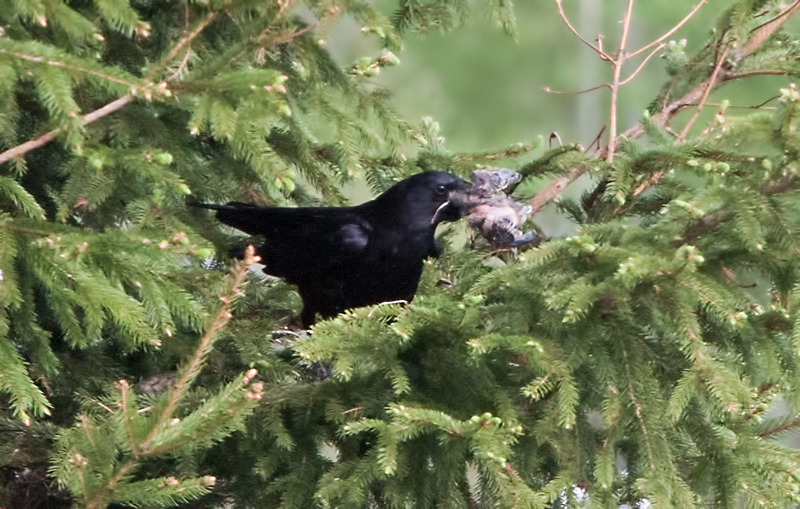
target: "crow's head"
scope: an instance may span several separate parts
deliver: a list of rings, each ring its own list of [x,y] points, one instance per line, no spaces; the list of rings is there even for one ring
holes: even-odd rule
[[[454,221],[464,216],[459,209],[447,207],[451,197],[454,193],[465,192],[471,187],[469,183],[452,174],[438,171],[429,171],[413,175],[397,184],[388,190],[376,200],[386,203],[393,202],[405,211],[403,220],[427,225],[447,221]]]

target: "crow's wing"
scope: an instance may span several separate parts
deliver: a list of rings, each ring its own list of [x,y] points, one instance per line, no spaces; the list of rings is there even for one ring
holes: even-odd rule
[[[225,224],[252,235],[262,235],[266,241],[257,251],[266,267],[265,272],[295,282],[322,275],[335,266],[347,263],[360,255],[367,246],[372,228],[369,222],[352,207],[335,208],[311,207],[292,208],[278,207],[261,207],[250,204],[232,202],[226,205],[216,207],[218,219]]]

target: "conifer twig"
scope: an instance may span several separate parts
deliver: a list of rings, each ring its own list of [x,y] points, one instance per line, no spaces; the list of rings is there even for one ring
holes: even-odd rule
[[[26,142],[0,153],[0,165],[14,158],[19,157],[32,150],[40,147],[52,141],[63,129],[57,128]],[[198,23],[192,31],[178,41],[173,48],[148,75],[148,79],[153,79],[159,69],[168,65],[170,60],[179,52],[181,48],[193,40],[217,15],[219,11],[211,11],[205,18]],[[132,101],[134,97],[132,94],[127,94],[84,116],[81,121],[83,126],[87,125],[103,117],[120,109]],[[152,87],[141,88],[146,95]],[[130,85],[136,90],[137,85]]]
[[[678,247],[684,244],[693,244],[697,238],[714,230],[722,223],[731,219],[736,215],[735,211],[727,208],[723,208],[709,213],[698,219],[688,226],[684,232],[684,236],[672,243],[674,247]],[[797,175],[790,174],[776,179],[766,181],[761,187],[760,191],[764,196],[769,196],[793,190],[798,179]]]
[[[800,0],[795,0],[794,2],[769,21],[756,28],[755,34],[743,45],[741,49],[736,55],[736,60],[740,60],[751,54],[765,41],[772,35],[795,14],[800,10]]]
[[[683,142],[705,106],[707,99],[717,80],[723,65],[726,61],[730,47],[726,46],[722,52],[718,57],[710,78],[707,80],[707,84],[699,100],[694,113],[682,130],[675,141],[676,144]]]
[[[661,128],[666,128],[671,119],[686,108],[698,103],[703,94],[709,85],[714,88],[723,82],[748,77],[757,73],[743,75],[732,73],[723,68],[713,82],[710,77],[700,83],[680,98],[664,105],[661,110],[651,116],[651,124]],[[743,45],[741,49],[732,56],[732,60],[740,61],[754,52],[772,35],[795,14],[800,11],[800,0],[795,0],[791,5],[770,21],[760,27],[750,39]],[[640,122],[625,131],[622,135],[628,139],[635,139],[644,135],[644,126]],[[596,156],[604,159],[607,155],[608,147],[604,147]],[[787,74],[785,71],[780,74]]]
[[[59,127],[43,135],[0,153],[0,165],[14,158],[19,157],[32,150],[40,147],[55,139],[57,135],[62,131]],[[103,117],[120,109],[133,100],[133,95],[127,94],[82,117],[82,125],[87,125]]]
[[[563,9],[562,0],[555,0],[560,16],[570,30],[586,45],[595,51],[599,55],[602,60],[612,62],[613,58],[604,51],[602,49],[601,44],[595,46],[588,41],[576,30],[570,22]]]
[[[204,360],[214,342],[217,332],[227,324],[231,317],[231,305],[238,296],[242,294],[240,288],[247,274],[248,266],[259,261],[252,244],[246,249],[244,260],[238,264],[234,271],[234,280],[228,295],[220,297],[222,304],[206,331],[194,353],[182,370],[181,375],[168,392],[166,404],[151,427],[147,436],[132,451],[132,457],[120,467],[103,488],[97,491],[93,497],[85,499],[86,509],[100,509],[106,507],[118,483],[124,479],[138,464],[141,457],[163,452],[164,451],[152,448],[152,441],[157,433],[172,419],[173,414],[186,392],[192,380],[198,375]],[[127,407],[127,392],[129,387],[127,381],[123,380],[119,384],[122,395],[122,411],[125,412]],[[248,373],[243,380],[246,384],[255,374]],[[133,438],[132,430],[126,430],[130,438]],[[78,467],[78,474],[82,476],[82,469]],[[82,492],[88,496],[88,491],[84,488]],[[126,426],[130,421],[126,417]]]
[[[212,10],[201,20],[197,23],[193,29],[179,40],[168,54],[164,56],[154,68],[148,74],[149,79],[155,79],[155,77],[160,71],[162,69],[166,68],[172,59],[179,53],[181,49],[195,39],[216,17],[220,12]]]
[[[247,274],[247,267],[261,260],[255,254],[255,248],[251,244],[245,251],[245,259],[236,266],[234,273],[234,281],[229,295],[220,297],[222,304],[188,363],[181,370],[181,374],[169,391],[167,398],[167,403],[145,439],[140,443],[139,453],[148,453],[153,439],[163,424],[170,420],[179,403],[182,399],[190,384],[199,373],[204,360],[215,340],[217,332],[227,324],[231,317],[231,306],[235,299],[242,294],[240,287]]]

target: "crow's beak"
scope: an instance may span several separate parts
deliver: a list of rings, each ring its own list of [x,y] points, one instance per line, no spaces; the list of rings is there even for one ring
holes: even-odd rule
[[[444,221],[452,220],[454,219],[450,219],[453,214],[453,209],[455,208],[451,203],[449,199],[448,201],[439,206],[434,215],[431,221],[431,224],[437,224]],[[460,216],[455,218],[458,219]]]
[[[446,221],[455,221],[468,215],[471,209],[475,204],[471,202],[469,194],[470,186],[463,190],[456,190],[451,192],[448,200],[437,209],[431,221],[431,225]]]

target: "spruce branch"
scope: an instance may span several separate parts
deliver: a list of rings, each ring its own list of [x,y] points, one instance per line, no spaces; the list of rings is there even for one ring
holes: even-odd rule
[[[0,165],[14,158],[19,157],[32,150],[41,147],[54,139],[63,129],[57,128],[43,135],[0,153]],[[86,115],[81,120],[83,126],[87,125],[120,109],[132,101],[134,97],[129,94],[119,98],[96,110]]]
[[[778,71],[753,71],[746,73],[734,73],[724,65],[714,78],[711,76],[697,85],[678,99],[664,105],[661,110],[652,115],[650,121],[659,128],[666,128],[671,120],[686,108],[700,103],[700,100],[707,90],[712,90],[722,83],[761,74],[782,75],[788,74],[788,72]],[[796,0],[777,16],[756,30],[753,36],[735,53],[731,56],[731,60],[738,62],[752,54],[772,35],[800,10],[800,0]],[[638,123],[625,131],[622,135],[627,139],[636,139],[645,134],[644,124]],[[600,158],[607,158],[608,147],[605,147],[595,155]]]
[[[143,92],[147,87],[135,81],[129,80],[104,72],[84,66],[62,60],[58,60],[38,55],[16,51],[5,48],[0,48],[0,54],[9,56],[34,63],[47,65],[48,66],[62,68],[77,74],[88,74],[109,82],[125,86],[133,90],[138,90]]]
[[[129,83],[95,71],[86,70],[85,72],[93,73],[99,77],[115,82],[129,86],[134,93],[125,95],[86,115],[81,120],[81,125],[85,126],[122,108],[133,100],[136,94],[140,93],[146,98],[152,97],[153,91],[160,95],[164,95],[167,88],[161,85],[157,86],[150,85],[144,86],[134,83]],[[210,11],[202,20],[198,22],[192,30],[179,40],[166,56],[148,74],[145,82],[151,81],[163,69],[167,69],[169,64],[180,51],[185,46],[197,37],[218,15],[219,11]],[[40,136],[0,153],[0,165],[44,145],[55,139],[64,129],[57,128]],[[36,62],[44,61],[29,55],[15,53],[13,56]],[[51,65],[65,66],[65,64],[54,61],[46,61]],[[173,73],[170,79],[177,77],[179,73]],[[6,50],[0,50],[1,54]]]
[[[178,406],[185,396],[191,383],[197,376],[219,332],[230,321],[232,304],[242,294],[241,287],[248,273],[248,267],[259,260],[252,245],[245,250],[245,259],[234,268],[233,279],[229,293],[220,297],[222,304],[207,329],[194,353],[181,371],[181,375],[170,389],[166,396],[166,403],[152,424],[146,437],[136,444],[134,431],[131,425],[136,417],[128,413],[130,386],[126,380],[121,380],[118,385],[121,397],[120,402],[125,431],[131,446],[132,457],[119,468],[114,475],[109,478],[103,487],[91,494],[84,482],[84,469],[89,463],[77,452],[73,453],[73,463],[78,465],[77,469],[83,488],[84,502],[87,509],[102,509],[113,499],[118,485],[136,468],[143,457],[165,453],[175,448],[166,446],[161,447],[153,446],[153,441],[159,431],[169,425]],[[242,379],[241,383],[229,390],[235,390],[248,385],[257,372],[251,368]],[[253,383],[252,394],[248,393],[245,400],[259,399],[263,385]],[[229,415],[235,414],[245,406],[245,401],[240,401],[229,408]],[[84,418],[83,428],[91,442],[88,422]],[[203,434],[207,435],[212,431],[205,429]],[[195,435],[193,441],[204,437]],[[75,461],[79,455],[81,461]]]
[[[693,244],[698,237],[709,233],[715,230],[720,224],[733,218],[737,214],[734,210],[727,208],[723,208],[705,215],[695,221],[687,227],[682,238],[672,243],[675,248],[685,244],[689,245]],[[798,178],[796,174],[790,174],[779,178],[766,181],[762,186],[760,190],[761,194],[765,196],[769,196],[793,190]]]
[[[141,443],[139,448],[140,454],[149,454],[152,441],[157,431],[171,419],[176,408],[185,395],[191,383],[199,373],[205,359],[217,337],[217,333],[227,324],[231,317],[231,307],[234,301],[243,294],[240,288],[248,272],[248,266],[259,261],[259,257],[255,256],[255,249],[251,244],[245,251],[245,258],[234,268],[234,280],[229,294],[220,298],[222,304],[206,331],[194,353],[182,370],[180,375],[168,393],[166,405],[145,439]]]
[[[683,142],[705,106],[707,99],[717,80],[723,65],[726,61],[730,47],[726,46],[717,58],[714,68],[706,86],[702,93],[694,113],[682,130],[675,141],[676,144]]]
[[[197,22],[193,28],[176,43],[173,47],[148,74],[149,79],[153,79],[164,69],[165,69],[181,50],[185,46],[189,44],[216,18],[220,11],[209,11],[204,18]],[[172,79],[177,75],[174,73]]]
[[[780,28],[795,14],[800,10],[800,0],[795,0],[794,2],[769,21],[756,28],[753,36],[744,44],[739,52],[735,55],[735,59],[739,61],[750,55]]]
[[[796,418],[772,427],[762,430],[758,432],[758,436],[762,438],[766,438],[791,430],[798,428],[800,425],[800,418]]]

